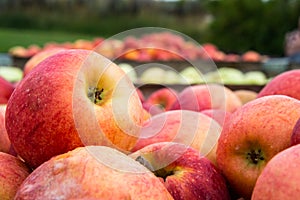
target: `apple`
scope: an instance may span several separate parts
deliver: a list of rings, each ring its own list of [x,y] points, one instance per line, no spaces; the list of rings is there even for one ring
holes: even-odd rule
[[[16,82],[20,81],[23,77],[23,72],[20,68],[12,66],[0,66],[0,77],[2,77],[8,81],[11,82]]]
[[[255,85],[263,85],[267,83],[267,78],[265,74],[263,72],[259,71],[249,71],[244,74],[245,77],[244,84]]]
[[[295,70],[290,70],[282,73],[276,76],[265,85],[263,89],[259,92],[257,98],[264,96],[271,95],[275,95],[277,94],[282,95],[286,95],[300,100],[300,69],[293,69]]]
[[[55,156],[38,167],[27,177],[19,188],[16,194],[16,199],[104,199],[139,199],[143,200],[150,199],[158,199],[162,200],[172,199],[171,195],[157,177],[145,167],[128,156],[112,148],[103,146],[87,146],[85,147],[79,147],[73,150],[63,154]]]
[[[198,84],[203,83],[205,82],[203,78],[203,74],[200,74],[202,73],[195,68],[195,67],[190,66],[188,67],[187,67],[181,71],[180,71],[179,75],[181,76],[183,83],[188,84]]]
[[[210,117],[216,121],[216,123],[217,121],[222,128],[226,120],[230,120],[230,117],[231,113],[224,110],[216,109],[208,109],[206,110],[202,110],[201,113],[206,115]]]
[[[291,138],[291,144],[292,146],[300,143],[300,116],[296,123],[293,129],[293,130]]]
[[[13,92],[15,88],[14,85],[2,77],[0,76],[0,104],[6,104],[8,100]]]
[[[162,80],[162,83],[167,84],[178,84],[182,82],[181,79],[180,75],[175,71],[171,70],[166,70],[165,73],[164,80]]]
[[[234,93],[238,96],[242,103],[243,104],[244,104],[257,98],[258,93],[254,91],[247,89],[238,89],[240,90],[235,90]]]
[[[245,76],[244,78],[244,73],[240,70],[235,68],[229,67],[222,67],[218,69],[218,70],[206,73],[204,76],[206,81],[209,82],[215,83],[234,84],[241,84],[244,82]]]
[[[206,158],[202,155],[197,150],[183,144],[168,142],[163,142],[159,143],[156,143],[149,145],[130,155],[130,156],[146,166],[158,177],[160,178],[162,182],[175,200],[206,199],[225,200],[230,198],[229,192],[226,183],[226,181],[218,169]]]
[[[142,90],[140,88],[136,88],[137,93],[140,99],[141,103],[144,103],[146,99],[144,94]]]
[[[8,136],[5,126],[5,115],[6,105],[4,104],[2,105],[0,105],[0,152],[10,153],[9,152],[11,147],[11,143]]]
[[[161,107],[162,106],[160,106],[156,104],[152,104],[147,102],[143,102],[142,105],[144,109],[145,110],[152,116],[165,112]]]
[[[57,47],[51,47],[53,48],[48,48],[44,50],[40,51],[40,52],[33,56],[25,63],[23,72],[24,77],[39,63],[46,58],[55,54],[63,50],[67,50],[65,48]]]
[[[159,67],[152,66],[154,67],[151,67],[142,72],[142,73],[139,80],[141,83],[148,84],[160,84],[164,78],[165,74],[165,70]]]
[[[133,83],[137,83],[137,79],[138,80],[137,74],[134,68],[129,64],[125,63],[121,63],[117,65],[128,75],[130,79]]]
[[[147,99],[146,102],[150,104],[151,105],[157,105],[166,111],[170,110],[174,102],[176,101],[177,97],[177,91],[174,90],[174,89],[166,87],[162,87],[164,88],[158,89],[151,94]]]
[[[148,145],[159,142],[173,142],[182,143],[190,146],[196,149],[209,159],[214,163],[216,163],[216,151],[217,141],[221,132],[221,127],[216,121],[209,117],[199,112],[184,110],[175,110],[173,111],[167,111],[163,113],[153,116],[147,121],[145,121],[143,126],[141,129],[140,137],[137,142],[135,146],[132,150],[132,152],[136,151]]]
[[[242,61],[249,62],[260,62],[262,58],[262,56],[257,52],[252,50],[248,50],[250,51],[247,51],[241,55],[241,57]]]
[[[177,99],[174,103],[171,109],[173,110],[182,109],[196,111],[200,111],[208,109],[219,109],[224,110],[228,112],[233,112],[242,105],[240,99],[236,96],[232,90],[222,85],[216,84],[204,84],[188,86],[179,93]]]
[[[35,168],[55,155],[61,154],[83,145],[103,145],[112,146],[124,152],[129,152],[134,146],[139,134],[140,128],[143,122],[144,111],[134,86],[123,71],[116,65],[106,58],[97,53],[87,50],[73,49],[75,50],[65,50],[47,58],[37,65],[18,85],[8,102],[6,113],[6,124],[7,132],[14,148],[19,156],[24,159],[29,166]]]
[[[7,200],[14,199],[16,193],[18,189],[27,176],[31,173],[31,171],[21,160],[16,157],[6,153],[2,152],[0,152],[0,164],[1,168],[0,173],[0,199],[3,200]]]
[[[299,158],[300,154],[300,144],[288,148],[280,152],[271,159],[267,164],[263,170],[258,178],[254,188],[251,200],[266,200],[273,199],[271,200],[294,199],[298,199],[300,194],[300,177],[299,168],[300,162]]]
[[[26,58],[30,57],[26,48],[22,46],[14,46],[9,49],[9,54],[15,57]]]
[[[247,103],[231,114],[230,119],[224,125],[217,146],[217,165],[222,172],[237,195],[246,199],[250,198],[257,179],[260,174],[266,165],[273,156],[290,146],[290,140],[293,128],[300,115],[300,101],[290,97],[282,95],[273,95],[271,96],[261,97]]]

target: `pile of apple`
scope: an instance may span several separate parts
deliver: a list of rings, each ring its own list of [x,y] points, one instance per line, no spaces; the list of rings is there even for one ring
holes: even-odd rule
[[[240,55],[238,54],[226,53],[218,48],[217,46],[211,43],[205,43],[200,46],[194,42],[185,40],[183,36],[168,31],[163,32],[143,34],[141,37],[133,36],[128,36],[123,39],[105,39],[101,37],[98,37],[91,40],[79,39],[73,42],[58,43],[54,42],[48,42],[43,47],[33,44],[27,47],[19,46],[15,46],[10,49],[9,52],[12,56],[24,58],[29,58],[35,55],[41,51],[57,48],[94,50],[112,60],[116,59],[125,60],[129,60],[138,62],[161,61],[172,61],[193,60],[197,60],[201,59],[206,60],[210,60],[222,62],[261,62],[267,58],[267,57],[253,50],[249,50]]]
[[[156,199],[221,199],[297,199],[299,195],[300,175],[298,169],[300,150],[300,70],[294,70],[283,73],[275,77],[258,93],[247,91],[233,91],[220,84],[192,85],[180,91],[163,88],[146,98],[121,68],[102,55],[90,50],[75,49],[71,50],[60,50],[36,64],[11,91],[5,93],[7,100],[0,108],[0,199]]]

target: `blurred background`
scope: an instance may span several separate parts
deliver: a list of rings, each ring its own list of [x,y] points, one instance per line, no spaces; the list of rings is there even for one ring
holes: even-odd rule
[[[60,42],[73,41],[80,39],[92,39],[96,37],[109,37],[126,30],[134,28],[151,26],[169,28],[186,34],[201,44],[210,42],[226,53],[236,53],[240,54],[248,50],[255,50],[262,54],[278,57],[284,56],[284,44],[285,34],[297,28],[300,11],[300,0],[167,0],[70,0],[0,0],[0,52],[6,52],[15,45],[26,46],[36,44],[41,46],[50,41]]]

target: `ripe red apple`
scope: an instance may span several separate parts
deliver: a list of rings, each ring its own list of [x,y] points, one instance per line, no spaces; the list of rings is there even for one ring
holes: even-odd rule
[[[300,116],[296,123],[293,129],[293,130],[291,138],[291,145],[293,145],[300,144]]]
[[[202,84],[200,85],[195,85],[189,86],[180,92],[177,99],[172,106],[172,110],[182,109],[196,111],[200,111],[208,109],[219,109],[224,110],[228,112],[233,112],[242,105],[240,99],[236,96],[232,90],[222,85],[216,84]]]
[[[0,152],[10,153],[9,152],[11,147],[11,143],[8,136],[5,126],[5,115],[6,105],[4,104],[2,105],[0,105]]]
[[[58,47],[54,47],[52,48],[48,48],[44,50],[41,51],[33,56],[25,63],[24,68],[24,74],[23,72],[24,77],[38,64],[43,60],[48,57],[54,55],[54,54],[59,52],[63,50],[67,50],[64,48]]]
[[[257,98],[264,96],[271,95],[275,95],[277,94],[290,96],[300,100],[300,69],[294,69],[296,70],[292,70],[284,72],[274,77],[271,81],[267,83],[263,89],[258,93]]]
[[[249,102],[231,114],[230,120],[226,121],[224,125],[219,139],[217,149],[217,162],[218,166],[227,179],[230,185],[237,194],[246,199],[251,197],[252,191],[258,177],[266,165],[273,156],[290,146],[290,140],[293,128],[300,115],[300,101],[290,97],[282,95],[273,95],[271,96],[262,97]]]
[[[6,153],[2,152],[0,152],[0,164],[1,168],[0,173],[0,199],[3,200],[7,200],[14,199],[16,193],[19,187],[25,179],[31,172],[31,171],[21,160],[16,157]]]
[[[156,104],[151,104],[147,102],[143,102],[145,103],[142,103],[143,108],[152,116],[165,112],[161,107]]]
[[[170,110],[174,102],[176,101],[177,97],[177,91],[174,90],[170,88],[165,87],[155,91],[147,98],[146,102],[150,104],[151,105],[157,105],[166,111]]]
[[[0,104],[6,104],[11,95],[15,88],[14,85],[2,77],[0,76]]]
[[[201,113],[193,111],[183,110],[176,110],[174,111],[167,111],[163,113],[153,116],[147,121],[144,124],[141,130],[140,137],[132,151],[136,151],[148,145],[159,142],[176,142],[185,144],[190,146],[198,150],[203,155],[210,159],[214,164],[216,161],[216,151],[217,141],[221,132],[221,128],[219,124],[211,118]]]
[[[207,199],[222,200],[230,199],[230,198],[225,179],[220,172],[209,160],[199,153],[199,151],[183,144],[168,142],[162,142],[149,145],[130,155],[130,156],[146,166],[158,177],[159,177],[175,200]]]
[[[52,199],[135,199],[146,200],[150,199],[165,200],[172,199],[171,195],[157,177],[146,168],[128,156],[112,148],[103,146],[88,146],[77,148],[64,154],[58,155],[45,162],[37,168],[27,177],[18,190],[15,199],[35,199],[39,200]]]
[[[300,175],[299,171],[300,161],[299,157],[300,155],[300,144],[295,146],[288,148],[280,152],[271,159],[267,164],[258,178],[254,188],[251,200],[267,200],[298,199],[300,194]]]
[[[113,146],[125,152],[130,151],[135,144],[139,134],[140,127],[143,122],[143,109],[140,101],[133,84],[122,70],[116,65],[104,57],[92,51],[78,50],[66,50],[49,57],[44,60],[27,75],[18,85],[10,99],[7,105],[6,118],[6,126],[9,137],[16,151],[31,167],[35,168],[55,155],[64,153],[77,147],[85,145],[104,145]]]

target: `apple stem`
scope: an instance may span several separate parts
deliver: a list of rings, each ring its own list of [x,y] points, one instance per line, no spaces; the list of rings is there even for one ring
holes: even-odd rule
[[[104,90],[103,88],[101,89],[96,88],[98,87],[90,87],[88,90],[88,97],[93,103],[98,104],[102,101],[102,94]]]
[[[261,149],[257,149],[259,150],[251,150],[251,151],[247,153],[246,158],[252,162],[254,164],[259,164],[257,163],[261,160],[264,160],[264,157],[263,157]]]

